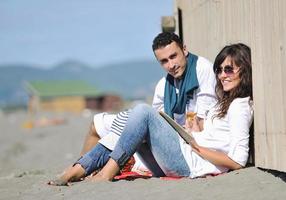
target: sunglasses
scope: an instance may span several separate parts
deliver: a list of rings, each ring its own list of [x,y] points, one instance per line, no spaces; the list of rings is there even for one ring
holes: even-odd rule
[[[227,75],[232,75],[236,72],[234,72],[234,67],[230,65],[225,65],[227,66],[221,67],[221,66],[216,68],[216,72],[215,70],[216,75],[220,75],[222,72],[222,71]]]

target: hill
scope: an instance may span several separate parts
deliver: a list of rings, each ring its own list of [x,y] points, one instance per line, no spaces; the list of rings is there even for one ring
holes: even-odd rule
[[[26,91],[24,89],[24,81],[51,80],[83,80],[93,85],[103,91],[111,91],[116,93],[126,99],[138,99],[145,98],[148,96],[152,96],[156,82],[165,74],[164,72],[156,61],[143,60],[107,65],[99,68],[95,68],[79,62],[70,60],[71,61],[66,61],[50,69],[44,69],[36,68],[36,66],[18,65],[0,66],[0,107],[19,105],[25,105],[28,99]]]

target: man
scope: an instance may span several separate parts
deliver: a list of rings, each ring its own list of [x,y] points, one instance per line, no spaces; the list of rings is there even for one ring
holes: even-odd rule
[[[162,110],[175,119],[179,124],[184,125],[186,112],[195,112],[199,123],[199,128],[202,129],[203,125],[203,120],[210,106],[216,102],[215,93],[215,77],[211,63],[205,58],[189,53],[179,37],[175,33],[163,32],[154,38],[152,48],[156,58],[168,74],[159,81],[156,87],[152,106],[158,110]],[[97,143],[99,139],[103,137],[109,133],[112,126],[118,126],[118,123],[112,124],[115,117],[116,116],[105,113],[101,113],[94,116],[94,122],[90,125],[90,130],[86,137],[81,154],[82,155],[88,151]]]
[[[212,64],[206,59],[202,57],[194,55],[188,52],[185,46],[177,35],[173,33],[161,33],[153,40],[153,50],[156,57],[160,64],[168,73],[168,75],[160,80],[156,87],[152,106],[158,110],[162,110],[173,117],[176,121],[182,125],[185,123],[185,113],[191,111],[197,113],[197,118],[199,121],[201,130],[203,125],[203,120],[207,111],[208,111],[210,106],[216,101],[215,94],[215,85],[216,81],[212,66]]]

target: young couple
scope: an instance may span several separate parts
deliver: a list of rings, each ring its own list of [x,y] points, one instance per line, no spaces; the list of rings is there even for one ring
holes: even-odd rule
[[[177,35],[173,33],[161,33],[153,40],[153,51],[158,61],[168,73],[167,77],[160,80],[156,88],[153,103],[153,108],[145,104],[141,104],[128,111],[119,113],[114,119],[109,132],[98,143],[95,138],[93,142],[90,134],[86,139],[81,158],[58,179],[48,183],[52,185],[66,185],[71,181],[75,181],[87,176],[95,171],[100,170],[97,174],[90,178],[95,181],[106,180],[112,180],[131,157],[136,152],[145,165],[155,177],[166,176],[179,176],[195,178],[209,174],[217,174],[244,167],[248,158],[249,144],[249,130],[253,120],[252,99],[252,79],[251,56],[250,48],[242,43],[225,46],[216,57],[213,67],[206,59],[190,54]],[[187,122],[185,127],[195,139],[188,145],[169,124],[158,114],[158,110],[162,110],[182,125],[185,125],[185,113],[190,110],[196,112],[197,116],[191,122]],[[92,127],[91,133],[97,133],[97,126]],[[92,149],[93,143],[97,143]]]

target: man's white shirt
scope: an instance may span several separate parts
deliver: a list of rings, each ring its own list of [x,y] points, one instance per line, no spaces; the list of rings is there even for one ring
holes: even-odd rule
[[[195,90],[193,94],[193,98],[189,100],[188,104],[186,106],[186,111],[192,111],[197,113],[197,116],[204,119],[208,110],[212,107],[216,101],[215,86],[216,82],[215,75],[213,71],[213,66],[211,62],[204,58],[199,56],[197,62],[196,70],[197,72],[197,77],[199,84],[199,88]],[[164,111],[164,93],[165,87],[166,77],[163,77],[156,86],[152,105],[156,110],[160,111]],[[174,117],[177,122],[182,125],[185,123],[185,114],[174,114]],[[177,88],[176,92],[179,93],[179,91]]]

